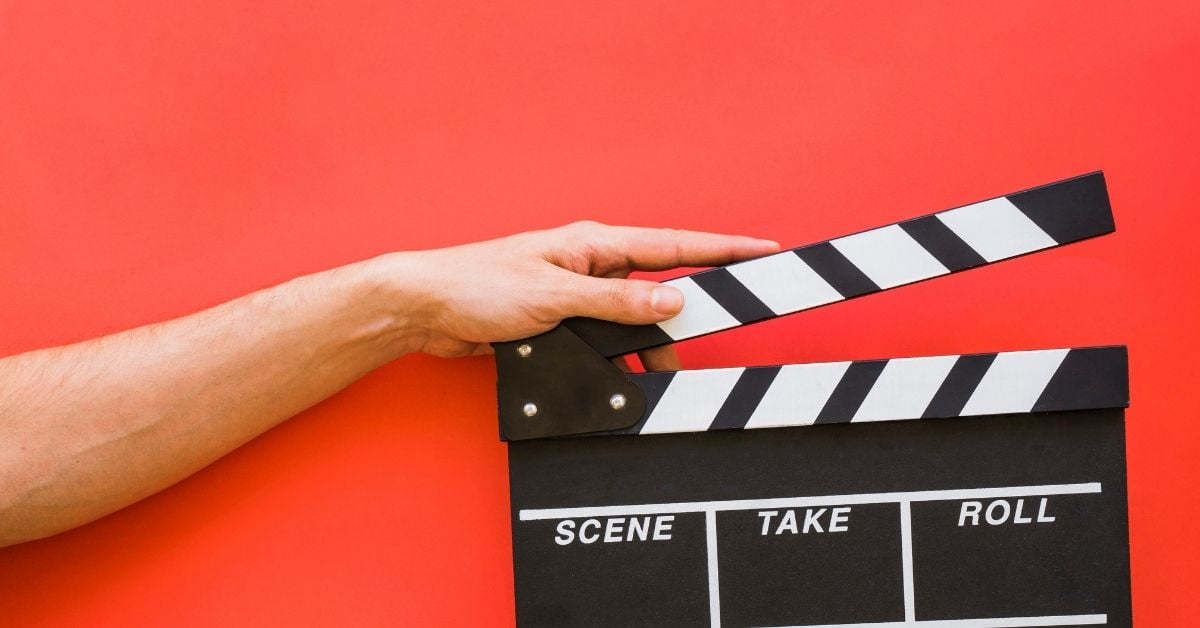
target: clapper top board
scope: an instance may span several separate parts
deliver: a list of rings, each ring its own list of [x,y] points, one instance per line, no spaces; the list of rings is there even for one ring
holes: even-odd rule
[[[1110,233],[1114,226],[1103,175],[1095,173],[669,281],[686,295],[684,311],[664,324],[637,327],[575,318],[540,336],[496,346],[500,429],[509,449],[517,623],[527,626],[988,626],[1131,625],[1123,409],[1129,404],[1126,348],[1106,346],[654,373],[622,374],[610,357],[763,320]]]

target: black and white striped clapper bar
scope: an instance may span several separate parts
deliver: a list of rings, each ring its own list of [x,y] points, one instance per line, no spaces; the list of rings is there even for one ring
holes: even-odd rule
[[[1124,444],[1124,409],[1129,404],[1126,348],[1104,346],[626,375],[609,360],[623,354],[763,320],[1111,233],[1114,227],[1103,175],[1095,173],[669,281],[685,294],[685,309],[672,321],[637,327],[575,318],[538,337],[496,345],[500,428],[509,448],[517,622],[530,626],[1038,626],[1131,624]]]

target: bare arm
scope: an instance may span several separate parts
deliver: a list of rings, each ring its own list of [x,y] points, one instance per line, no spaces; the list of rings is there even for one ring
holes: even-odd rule
[[[154,493],[182,479],[273,426],[324,399],[379,366],[414,350],[451,357],[487,352],[487,343],[524,337],[550,329],[565,317],[588,316],[638,324],[658,322],[676,314],[683,304],[679,292],[653,283],[624,279],[631,270],[714,265],[775,251],[776,244],[748,238],[583,224],[442,250],[391,254],[287,282],[186,317],[64,347],[42,350],[0,359],[0,546],[48,536],[93,520]],[[670,366],[671,358],[658,355],[659,366]]]

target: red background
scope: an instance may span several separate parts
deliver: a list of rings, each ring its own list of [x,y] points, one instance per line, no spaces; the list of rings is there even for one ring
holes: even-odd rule
[[[187,313],[290,277],[395,249],[440,246],[582,219],[750,233],[797,245],[1104,168],[1118,222],[1117,235],[683,344],[688,366],[738,365],[1118,343],[1131,346],[1133,405],[1127,416],[1134,612],[1142,626],[1182,625],[1199,614],[1196,534],[1198,313],[1195,183],[1200,142],[1200,12],[1193,1],[1143,9],[1128,3],[913,4],[569,3],[179,2],[8,0],[0,12],[0,355],[62,343]],[[440,360],[410,355],[161,494],[76,531],[0,551],[0,624],[13,625],[509,624],[513,621],[505,447],[496,440],[491,359]]]

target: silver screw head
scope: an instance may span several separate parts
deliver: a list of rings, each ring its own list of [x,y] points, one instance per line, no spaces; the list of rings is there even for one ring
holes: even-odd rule
[[[538,411],[538,407],[533,402],[529,402],[523,405],[523,413],[528,417],[532,417],[536,415]]]
[[[522,344],[517,347],[517,352],[520,357],[525,358],[531,355],[533,350],[530,344]]]
[[[618,393],[611,396],[609,402],[611,407],[615,410],[620,410],[624,408],[626,404],[626,397],[623,395]]]

